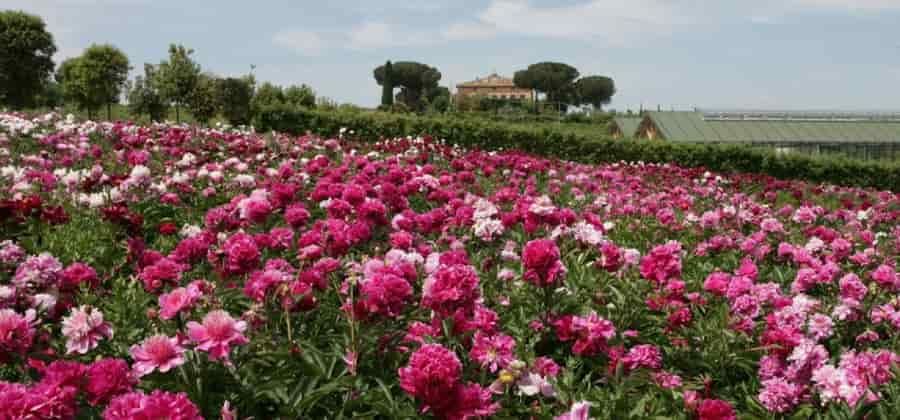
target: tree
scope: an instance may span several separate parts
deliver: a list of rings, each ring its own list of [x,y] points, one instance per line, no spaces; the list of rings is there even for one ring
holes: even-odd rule
[[[180,107],[187,103],[200,76],[200,66],[190,58],[194,51],[181,45],[171,44],[169,48],[169,59],[160,63],[158,67],[159,86],[164,100],[174,105],[176,110],[176,122],[180,122]]]
[[[553,62],[541,62],[535,64],[529,65],[526,70],[517,71],[514,76],[514,82],[516,86],[534,90],[546,94],[548,101],[565,103],[569,102],[574,91],[573,82],[579,75],[578,70],[571,66],[563,63]]]
[[[193,116],[198,123],[206,124],[215,115],[219,105],[217,100],[219,95],[216,76],[207,74],[199,75],[193,88],[187,98],[187,104]]]
[[[309,108],[315,107],[316,101],[316,95],[313,89],[304,84],[300,86],[293,85],[285,89],[283,93],[284,101],[289,104],[296,106],[301,106]]]
[[[21,108],[31,105],[53,73],[54,65],[52,57],[57,50],[52,36],[46,29],[45,24],[40,17],[16,11],[2,11],[0,15],[0,103],[16,108]]]
[[[429,111],[442,113],[448,111],[450,104],[450,92],[448,88],[440,85],[439,87],[427,90],[425,93],[425,99],[427,102],[427,108]]]
[[[119,98],[125,84],[130,67],[128,58],[121,50],[109,44],[99,45],[90,45],[81,56],[80,61],[84,86],[88,95],[92,97],[91,104],[105,104],[107,108],[107,120],[111,119],[111,104],[119,102]]]
[[[129,112],[133,115],[138,116],[147,113],[150,117],[151,121],[162,121],[165,116],[167,107],[160,92],[156,72],[156,68],[151,64],[145,63],[143,77],[138,75],[128,93]]]
[[[229,77],[219,81],[218,93],[219,97],[218,101],[222,115],[231,125],[235,126],[248,124],[251,116],[251,110],[250,106],[253,94],[252,87],[247,78],[235,78]]]
[[[64,99],[66,103],[73,104],[79,109],[87,111],[89,119],[93,119],[93,112],[102,106],[104,97],[91,88],[90,83],[90,73],[88,67],[84,65],[83,56],[68,58],[60,64],[55,76],[57,82],[61,85]]]
[[[419,111],[424,110],[423,95],[427,90],[437,88],[442,75],[436,68],[417,62],[397,62],[392,64],[391,71],[391,81],[393,85],[401,87],[401,92],[397,94],[396,98],[401,101],[414,110]],[[376,68],[373,73],[376,82],[383,87],[386,64]]]
[[[575,89],[576,95],[580,104],[590,104],[599,109],[604,105],[608,104],[616,91],[613,79],[605,76],[587,76],[578,80],[575,84]]]
[[[263,108],[273,105],[283,104],[285,101],[284,93],[281,87],[268,82],[265,82],[259,87],[255,93],[251,103],[251,109],[255,116],[258,112]]]
[[[382,78],[382,94],[381,105],[388,108],[392,107],[394,100],[394,96],[393,89],[394,91],[393,72],[391,61],[387,61],[384,66],[384,70]]]
[[[63,105],[63,94],[61,85],[53,80],[46,80],[43,85],[41,91],[36,95],[34,104],[39,107],[56,108]]]

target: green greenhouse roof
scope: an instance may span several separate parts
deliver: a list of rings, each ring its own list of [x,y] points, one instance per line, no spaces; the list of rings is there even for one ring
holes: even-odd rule
[[[615,117],[614,120],[615,123],[619,128],[625,137],[634,137],[641,122],[641,119],[636,117]]]
[[[649,112],[648,116],[666,140],[680,142],[729,142],[752,143],[900,143],[900,120],[866,120],[845,118],[841,119],[787,118],[729,119],[705,118],[702,112]]]

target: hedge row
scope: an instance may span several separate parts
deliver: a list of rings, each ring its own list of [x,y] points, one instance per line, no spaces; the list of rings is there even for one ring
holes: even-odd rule
[[[309,132],[324,136],[333,136],[343,128],[354,131],[354,137],[369,141],[411,135],[430,135],[466,147],[474,147],[487,150],[516,149],[536,154],[587,163],[638,161],[658,163],[672,163],[688,167],[702,167],[721,172],[763,173],[782,179],[797,179],[823,183],[896,191],[900,191],[900,163],[864,161],[840,157],[789,155],[776,156],[773,151],[741,145],[704,144],[657,141],[611,139],[599,133],[597,137],[558,132],[550,128],[522,128],[496,123],[444,117],[432,117],[374,112],[356,112],[298,109],[285,106],[275,106],[262,109],[256,121],[257,129],[299,134]]]

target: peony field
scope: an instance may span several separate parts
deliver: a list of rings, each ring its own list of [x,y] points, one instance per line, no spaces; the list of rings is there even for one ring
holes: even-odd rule
[[[358,141],[351,126],[331,137],[297,136],[229,127],[82,121],[58,114],[0,113],[0,419],[554,419],[679,419],[698,420],[775,419],[900,419],[900,196],[896,193],[639,162],[587,165],[506,150],[465,149],[429,136]]]

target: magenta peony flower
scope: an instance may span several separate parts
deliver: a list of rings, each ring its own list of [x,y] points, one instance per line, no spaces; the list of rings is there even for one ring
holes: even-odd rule
[[[670,241],[665,244],[653,247],[649,253],[640,260],[640,273],[644,278],[661,285],[672,279],[680,279],[682,267],[681,260],[681,255],[682,248],[680,243],[676,241]]]
[[[202,293],[197,285],[192,284],[186,287],[181,287],[174,289],[168,293],[161,294],[158,299],[160,310],[160,318],[168,320],[177,316],[180,311],[190,309],[202,295]]]
[[[361,286],[361,301],[367,311],[372,314],[377,314],[389,317],[396,317],[401,313],[405,304],[412,295],[413,291],[409,283],[404,279],[396,275],[387,273],[377,273],[372,277],[364,280]]]
[[[540,287],[550,286],[555,284],[565,275],[566,269],[560,260],[560,252],[555,242],[551,239],[530,240],[525,246],[522,252],[522,261],[525,280]]]
[[[398,370],[400,386],[406,393],[423,402],[423,410],[433,409],[442,410],[453,403],[456,388],[459,384],[462,366],[455,353],[438,344],[425,344],[413,353],[407,366]]]
[[[149,265],[143,268],[140,273],[139,278],[142,282],[146,291],[151,293],[159,291],[164,285],[176,285],[181,279],[182,272],[185,271],[186,267],[169,258],[164,257]]]
[[[247,327],[246,321],[236,320],[223,310],[215,310],[206,314],[201,324],[194,321],[187,323],[188,335],[193,342],[197,344],[197,349],[209,353],[211,359],[215,360],[222,359],[227,360],[232,345],[246,345],[249,341],[243,334]]]
[[[138,345],[133,345],[130,349],[130,353],[135,362],[133,366],[133,371],[138,378],[151,373],[155,370],[165,373],[172,369],[185,363],[184,354],[185,350],[179,343],[179,339],[172,337],[168,337],[164,335],[155,335],[147,338]]]
[[[426,279],[423,286],[422,306],[433,310],[440,316],[445,317],[451,315],[458,310],[471,310],[480,295],[478,275],[473,266],[458,264],[452,265],[441,265],[430,275]]]
[[[733,408],[730,403],[722,400],[714,399],[704,399],[699,405],[697,409],[699,420],[736,420],[737,418]]]
[[[223,245],[222,248],[225,254],[224,272],[229,275],[239,275],[248,273],[259,266],[260,262],[260,252],[252,236],[242,233],[237,233],[228,238]]]
[[[67,339],[66,346],[67,350],[67,354],[77,353],[84,354],[99,345],[99,341],[105,338],[111,338],[113,334],[112,328],[103,318],[103,314],[95,308],[84,305],[72,310],[71,314],[62,320],[62,333]]]
[[[99,282],[96,271],[88,265],[77,262],[72,264],[71,264],[62,271],[59,276],[59,286],[61,290],[77,290],[81,284],[87,284],[92,288],[98,286]]]
[[[21,384],[9,383],[0,381],[0,418],[7,419],[75,419],[78,389],[70,386],[55,386],[51,384],[39,383],[30,387]]]
[[[92,406],[105,405],[113,398],[126,392],[130,392],[137,383],[137,379],[132,374],[127,363],[124,360],[108,358],[99,360],[91,364],[87,370],[87,384],[85,387],[85,391],[88,401]]]
[[[185,393],[172,393],[159,390],[155,390],[149,395],[139,391],[121,395],[113,399],[103,413],[103,420],[165,419],[170,420],[203,420],[199,410],[189,399]]]
[[[470,358],[480,364],[482,368],[488,369],[492,373],[504,368],[515,359],[514,350],[516,342],[512,337],[504,334],[499,334],[490,336],[479,331],[474,334],[472,346],[470,353]]]

